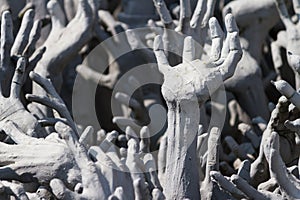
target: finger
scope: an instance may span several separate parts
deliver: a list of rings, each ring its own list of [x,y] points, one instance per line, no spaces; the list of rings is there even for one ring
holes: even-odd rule
[[[94,128],[91,126],[87,126],[80,136],[79,141],[80,143],[85,144],[90,136],[94,134]]]
[[[97,84],[111,88],[111,84],[112,80],[110,75],[102,74],[94,70],[89,67],[82,65],[78,65],[76,68],[77,73],[81,75],[84,79],[89,80]]]
[[[144,126],[140,131],[140,139],[141,137],[140,144],[140,152],[146,153],[150,152],[150,132],[148,127],[146,126]]]
[[[223,41],[224,34],[216,18],[214,17],[212,17],[209,21],[209,26],[212,40],[211,53],[210,58],[211,56],[211,61],[215,62],[216,61],[219,59],[220,59],[222,49]]]
[[[226,136],[225,139],[225,141],[227,145],[230,149],[236,156],[242,160],[244,160],[248,158],[247,155],[243,149],[239,147],[239,145],[234,138],[230,136]]]
[[[169,11],[164,1],[162,0],[153,0],[154,2],[154,4],[159,15],[161,20],[166,28],[172,28],[172,26],[174,26],[173,20]]]
[[[127,144],[128,148],[126,163],[131,173],[132,179],[134,180],[138,178],[145,180],[143,175],[141,174],[143,173],[141,169],[143,169],[143,163],[141,159],[139,157],[139,144],[137,140],[138,139],[131,138],[128,142]]]
[[[64,28],[66,23],[66,19],[63,11],[57,0],[50,0],[47,5],[47,8],[49,13],[51,17],[51,23],[52,25],[51,32],[56,33],[57,33],[62,29]]]
[[[145,49],[146,47],[140,39],[135,33],[132,29],[128,29],[127,31],[126,29],[126,35],[128,42],[130,45],[132,50],[141,49]]]
[[[287,82],[283,80],[281,80],[274,82],[275,81],[271,81],[271,82],[282,95],[292,103],[299,109],[300,109],[300,94]]]
[[[120,26],[120,22],[116,21],[112,15],[111,14],[111,13],[105,10],[99,10],[98,13],[98,15],[100,19],[105,25],[106,26],[107,26],[109,31],[111,31],[113,35],[118,34],[125,31],[124,30],[121,25],[120,27],[119,24]]]
[[[289,51],[287,51],[287,56],[289,63],[290,66],[295,70],[296,70],[297,73],[300,74],[300,57],[299,55],[295,55]]]
[[[106,153],[109,149],[115,142],[119,134],[117,131],[113,131],[109,133],[108,133],[105,138],[99,146],[102,150]]]
[[[116,188],[114,192],[115,197],[117,197],[117,199],[121,200],[126,199],[126,197],[125,193],[123,189],[124,188],[120,186]]]
[[[225,21],[225,25],[227,32],[227,36],[222,49],[221,55],[223,59],[225,59],[229,53],[230,49],[230,42],[231,34],[236,33],[240,32],[239,31],[238,26],[237,28],[236,22],[233,15],[230,13],[228,14],[226,14],[224,21]]]
[[[133,128],[134,130],[138,131],[142,128],[140,126],[135,123],[132,119],[129,119],[125,117],[113,117],[113,123],[117,124],[118,126],[125,127],[129,126]]]
[[[133,183],[135,194],[135,199],[143,199],[144,196],[146,200],[147,199],[146,188],[145,181],[143,179],[139,178],[138,178],[134,180],[133,179]]]
[[[121,103],[129,107],[134,110],[138,110],[141,109],[141,106],[139,102],[133,98],[130,98],[130,96],[126,94],[121,92],[117,92],[115,95],[115,99],[119,101]]]
[[[235,174],[235,170],[227,163],[229,162],[223,161],[222,162],[221,161],[219,165],[220,171],[220,173],[221,171],[223,175],[229,176],[233,174]],[[223,158],[225,157],[220,154],[220,158],[221,160],[223,156]]]
[[[298,22],[300,19],[300,0],[293,0],[293,6],[294,10],[298,17]]]
[[[231,181],[236,185],[239,190],[240,190],[245,194],[252,199],[266,199],[266,198],[263,194],[259,192],[249,184],[243,179],[237,175],[232,175],[231,177]]]
[[[300,186],[298,180],[288,173],[287,172],[287,168],[280,155],[279,148],[279,136],[277,133],[273,132],[271,135],[270,143],[271,150],[270,155],[270,159],[269,164],[271,175],[273,175],[275,179],[276,179],[278,184],[286,194],[288,194],[291,198],[292,199],[296,198],[294,199],[300,198],[300,192],[299,194]]]
[[[220,139],[221,133],[219,129],[215,127],[213,127],[210,132],[208,140],[208,151],[206,167],[206,179],[210,176],[210,172],[213,171],[218,171],[219,169],[219,153]]]
[[[160,179],[164,179],[164,175],[166,167],[167,150],[167,141],[168,139],[166,135],[165,135],[161,137],[160,142],[157,158],[158,174],[160,178]]]
[[[38,139],[31,137],[27,135],[19,129],[15,123],[11,121],[7,121],[1,125],[1,130],[2,130],[17,144],[32,144],[36,143],[37,145],[40,141]]]
[[[38,123],[43,127],[50,126],[54,126],[57,122],[61,122],[67,124],[68,124],[68,121],[64,118],[43,118],[45,119],[38,120]]]
[[[191,13],[191,9],[190,0],[180,0],[180,15],[179,24],[177,29],[182,33],[188,35],[190,34],[190,25]]]
[[[217,0],[207,0],[206,9],[206,11],[202,21],[202,27],[206,27],[209,21],[209,20],[213,15],[215,7],[216,1]]]
[[[222,64],[219,67],[219,69],[224,81],[233,76],[234,73],[237,65],[240,60],[241,60],[243,53],[240,43],[238,33],[233,33],[230,35],[229,46],[230,50],[229,53]]]
[[[29,41],[24,51],[24,55],[27,57],[30,57],[33,53],[34,52],[36,43],[40,37],[41,33],[42,24],[41,21],[36,21],[33,25],[33,27],[30,34],[29,39]]]
[[[11,97],[15,98],[19,98],[20,97],[21,89],[24,83],[24,75],[27,63],[26,59],[24,57],[20,57],[18,60],[16,69],[12,80],[11,91]]]
[[[260,139],[252,129],[250,125],[243,123],[242,123],[238,125],[238,130],[245,136],[250,140],[254,148],[259,148],[260,144]]]
[[[223,176],[220,172],[216,171],[212,171],[211,170],[210,175],[225,191],[227,191],[236,198],[239,199],[245,198],[245,194],[238,189],[237,189],[235,185]]]
[[[202,21],[204,16],[207,9],[206,4],[207,0],[200,0],[202,1],[198,1],[198,2],[195,9],[192,17],[191,20],[190,25],[191,23],[191,27],[197,29],[201,27]]]
[[[125,33],[126,27],[127,26],[123,25],[119,22],[115,21],[116,22],[106,22],[108,23],[115,24],[113,25],[109,25],[108,30],[109,31],[111,32],[114,37],[113,36],[113,40],[119,44],[128,46],[128,44],[129,44]],[[111,16],[111,17],[113,20],[115,19]]]
[[[50,80],[47,79],[34,72],[30,72],[29,77],[35,82],[39,85],[49,94],[56,97],[57,96],[58,96],[56,91]]]
[[[125,131],[127,140],[129,141],[131,139],[135,139],[137,142],[138,137],[139,138],[135,131],[129,126],[127,126]]]
[[[26,75],[27,75],[32,71],[33,71],[38,62],[40,61],[43,56],[44,52],[45,54],[46,48],[47,47],[43,47],[34,52],[33,55],[30,57],[28,67],[26,69]]]
[[[78,4],[77,11],[75,17],[75,18],[79,18],[84,17],[87,21],[87,23],[90,23],[93,18],[94,15],[96,15],[96,10],[92,10],[95,9],[96,9],[96,4],[95,6],[94,1],[95,0],[91,0],[93,1],[93,3],[90,3],[89,0],[78,0]]]
[[[13,196],[17,198],[15,199],[25,200],[29,200],[29,199],[24,188],[21,184],[14,183],[6,181],[3,180],[2,183],[6,188],[6,191],[8,194]]]
[[[285,121],[284,126],[285,124],[285,128],[286,126],[289,130],[294,131],[298,133],[300,133],[300,119],[297,119],[293,121],[286,120],[288,121]]]
[[[238,175],[242,178],[248,182],[250,181],[250,170],[251,164],[249,160],[244,160],[241,164],[237,174]]]
[[[195,61],[195,49],[194,42],[191,36],[189,36],[184,39],[183,56],[183,63],[189,63],[193,61],[194,59]]]
[[[155,187],[152,191],[152,196],[153,200],[164,200],[165,198],[165,197],[160,189],[156,188]]]
[[[126,158],[127,156],[127,149],[123,147],[121,147],[119,151],[120,157],[122,158]]]
[[[76,199],[76,198],[72,192],[66,188],[63,182],[59,179],[52,179],[50,182],[50,186],[53,193],[57,199]]]
[[[168,60],[164,52],[164,49],[162,40],[161,36],[156,36],[154,42],[154,52],[157,60],[158,66],[159,71],[163,74],[166,74],[169,70],[170,68]]]
[[[155,37],[155,36],[153,37],[151,36],[156,35],[162,35],[163,33],[163,28],[157,25],[155,21],[151,19],[149,19],[147,23],[147,25],[150,29],[152,33],[147,34],[145,37],[147,39],[151,39]]]
[[[93,146],[89,148],[88,153],[89,157],[91,157],[97,164],[97,162],[101,162],[102,167],[103,166],[112,168],[117,167],[115,164],[107,154],[98,146]]]
[[[9,68],[10,66],[11,59],[10,54],[14,39],[13,36],[13,24],[11,14],[9,11],[4,11],[2,15],[1,26],[1,38],[0,57],[0,65],[2,69],[3,70]]]
[[[275,3],[276,1],[277,10],[278,8],[279,15],[286,28],[287,29],[294,26],[289,15],[286,5],[284,1],[285,0],[276,0]]]
[[[144,157],[143,159],[145,167],[145,171],[148,172],[149,172],[150,178],[151,179],[147,181],[151,183],[153,185],[155,189],[156,188],[162,189],[162,188],[159,181],[156,171],[157,169],[155,160],[152,154],[151,153],[147,153]]]
[[[30,9],[25,14],[22,21],[21,26],[18,33],[16,37],[13,45],[11,51],[11,55],[23,55],[25,47],[27,46],[29,40],[29,36],[34,22],[34,10]]]
[[[43,105],[47,106],[51,108],[56,109],[57,105],[46,96],[36,95],[30,94],[26,94],[25,97],[28,101],[33,102],[39,103]]]

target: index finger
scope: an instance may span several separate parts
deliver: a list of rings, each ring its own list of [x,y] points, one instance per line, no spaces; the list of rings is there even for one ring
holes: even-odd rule
[[[154,4],[159,15],[161,20],[166,28],[170,27],[174,25],[173,20],[169,11],[164,1],[165,0],[153,0]]]
[[[293,26],[293,24],[290,17],[286,6],[284,0],[277,0],[275,1],[279,14],[279,15],[282,21],[287,29],[292,26]]]

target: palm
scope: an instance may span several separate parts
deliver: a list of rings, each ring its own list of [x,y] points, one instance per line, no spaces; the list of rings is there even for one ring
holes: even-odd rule
[[[202,102],[208,99],[210,91],[212,83],[218,83],[215,85],[218,89],[221,83],[217,78],[218,75],[221,75],[218,69],[212,67],[212,65],[207,64],[198,59],[188,63],[182,63],[176,66],[171,70],[167,72],[168,74],[165,78],[164,83],[162,86],[162,93],[167,101],[171,101],[177,99],[196,99]]]
[[[43,132],[39,125],[38,120],[30,113],[26,110],[24,106],[20,100],[21,88],[24,82],[24,76],[26,65],[26,61],[24,57],[21,57],[18,61],[16,69],[13,78],[12,77],[11,89],[9,97],[4,96],[1,90],[0,91],[0,122],[12,121],[16,122],[16,124],[21,130],[29,135],[34,136],[42,136]]]
[[[164,82],[162,86],[162,93],[166,101],[169,102],[187,100],[195,99],[202,103],[209,98],[210,94],[216,91],[223,81],[227,79],[233,75],[235,68],[241,57],[242,53],[238,37],[238,30],[232,15],[226,15],[226,27],[228,31],[227,41],[224,41],[230,44],[223,47],[223,51],[227,52],[226,57],[221,57],[221,49],[223,42],[220,38],[223,33],[216,19],[212,18],[210,22],[210,27],[213,37],[212,46],[213,48],[211,61],[205,62],[195,58],[195,48],[191,37],[186,37],[184,42],[183,59],[183,63],[173,67],[169,65],[166,57],[163,51],[162,41],[160,36],[156,37],[154,45],[155,54],[158,62],[159,70],[164,74]]]

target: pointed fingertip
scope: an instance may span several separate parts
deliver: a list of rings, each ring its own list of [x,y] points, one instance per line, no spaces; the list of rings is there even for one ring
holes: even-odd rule
[[[231,52],[233,50],[237,50],[239,51],[241,55],[240,57],[241,57],[243,52],[242,53],[242,49],[239,36],[238,32],[234,32],[230,34],[230,48]]]
[[[29,99],[31,96],[31,94],[26,94],[25,97],[27,99]]]
[[[138,151],[139,149],[137,140],[133,138],[129,139],[129,140],[127,144],[128,146],[128,151],[131,153],[138,153]]]
[[[31,71],[29,74],[30,79],[34,79],[37,75],[35,72]]]
[[[48,10],[50,15],[53,15],[54,14],[54,10],[57,5],[58,7],[58,3],[57,0],[50,0],[47,4],[47,8]]]
[[[24,16],[24,17],[28,17],[33,18],[35,14],[35,9],[33,8],[28,9],[25,13]]]
[[[134,130],[129,126],[127,126],[125,130],[126,134],[132,135],[133,132],[134,134]]]
[[[236,32],[240,31],[239,30],[234,17],[231,13],[230,13],[226,15],[225,18],[225,24],[226,28],[229,33]]]
[[[148,126],[143,126],[140,131],[141,138],[149,138],[150,136],[150,134]]]
[[[113,132],[109,132],[106,136],[106,139],[111,142],[115,141],[117,138],[119,134],[117,131],[111,131]]]
[[[2,19],[7,19],[11,18],[11,12],[8,10],[6,10],[2,12]]]
[[[24,72],[26,67],[27,61],[25,57],[20,57],[17,62],[17,65],[16,70],[22,70],[20,71]]]
[[[211,17],[209,20],[209,27],[212,28],[216,25],[217,22],[218,24],[218,21],[216,17]]]
[[[219,136],[220,131],[218,127],[214,127],[211,129],[211,133],[214,134],[218,134]]]
[[[193,40],[192,36],[189,36],[185,37],[184,41],[184,45],[192,46],[193,44]]]

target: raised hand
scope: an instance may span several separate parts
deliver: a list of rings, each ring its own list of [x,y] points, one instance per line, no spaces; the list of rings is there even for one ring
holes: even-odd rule
[[[43,57],[40,62],[39,61],[34,71],[45,77],[50,78],[53,82],[55,88],[59,90],[61,86],[61,73],[69,60],[92,38],[94,25],[96,23],[96,19],[98,6],[98,0],[79,0],[77,12],[74,18],[67,24],[63,11],[59,4],[57,0],[52,0],[48,2],[47,7],[51,17],[52,28],[50,33],[43,46],[46,47],[46,51]],[[38,87],[34,89],[34,94],[39,94]]]
[[[12,79],[18,59],[22,56],[24,60],[25,59],[27,67],[26,69],[27,73],[34,68],[37,62],[40,58],[44,50],[43,48],[38,51],[34,52],[36,43],[39,38],[41,29],[41,23],[38,21],[34,22],[34,10],[30,9],[24,14],[21,26],[15,39],[13,33],[13,26],[11,14],[9,11],[4,11],[2,15],[1,26],[1,38],[0,57],[1,79],[1,83],[2,92],[5,96],[9,96],[9,93]]]
[[[242,55],[242,50],[239,42],[238,33],[238,29],[232,15],[228,14],[225,19],[226,25],[226,29],[228,30],[226,42],[222,50],[223,42],[220,38],[222,34],[223,34],[217,21],[215,18],[211,18],[210,23],[210,28],[213,36],[212,45],[213,46],[211,54],[211,61],[205,62],[195,58],[194,42],[191,37],[186,37],[184,42],[183,63],[173,67],[170,66],[163,50],[163,43],[161,37],[157,36],[154,43],[154,51],[157,59],[159,70],[164,76],[164,82],[162,86],[162,92],[167,103],[174,101],[181,101],[186,99],[190,99],[194,101],[199,101],[201,105],[209,98],[210,94],[214,93],[222,83],[233,75],[236,66]],[[221,55],[221,51],[226,52],[226,55]]]
[[[74,160],[80,171],[79,172],[81,175],[81,183],[75,187],[75,191],[69,190],[61,180],[56,178],[51,180],[50,186],[54,195],[59,199],[107,199],[108,196],[107,191],[104,190],[104,183],[103,185],[99,176],[98,171],[95,165],[89,158],[86,150],[84,146],[78,142],[76,135],[72,129],[64,123],[59,122],[55,124],[55,128],[59,135],[65,140],[65,144],[67,148],[71,153]]]
[[[37,182],[42,183],[48,183],[55,177],[61,177],[65,184],[74,186],[80,179],[79,170],[73,155],[66,145],[64,141],[59,138],[57,134],[54,133],[50,135],[45,139],[38,139],[27,135],[21,131],[17,124],[11,121],[7,121],[6,123],[1,123],[1,127],[5,132],[16,144],[12,145],[6,144],[1,142],[1,155],[0,160],[3,165],[0,169],[3,172],[1,176],[1,180],[16,180],[25,183]]]
[[[23,131],[31,135],[40,136],[45,135],[44,131],[40,129],[36,119],[24,107],[20,101],[21,89],[29,73],[36,65],[36,64],[41,58],[45,50],[45,47],[35,51],[35,47],[36,43],[39,38],[41,29],[41,23],[38,21],[34,22],[34,10],[30,9],[24,14],[21,26],[14,41],[12,30],[13,26],[10,12],[8,11],[3,12],[1,26],[1,58],[0,62],[1,72],[1,93],[4,98],[2,106],[3,117],[2,120],[17,111],[19,112],[18,117],[14,116],[15,120],[10,117],[10,120],[15,121]],[[14,94],[10,93],[10,91],[14,91]],[[35,128],[40,130],[35,132]],[[13,76],[15,76],[15,80],[13,80]]]
[[[25,73],[27,65],[25,57],[19,57],[16,68],[12,79],[10,95],[7,97],[4,96],[2,90],[0,90],[0,98],[1,102],[0,107],[0,122],[5,124],[7,121],[11,121],[17,124],[17,125],[22,131],[31,136],[38,137],[46,136],[34,115],[27,111],[21,101],[21,89],[24,83],[25,79]],[[3,85],[1,83],[0,87]]]
[[[164,75],[164,81],[162,87],[162,93],[168,107],[168,127],[166,135],[168,139],[166,161],[166,169],[165,176],[172,177],[169,187],[166,188],[165,193],[167,199],[180,199],[185,198],[200,199],[198,191],[199,185],[199,178],[197,166],[196,150],[197,144],[196,136],[198,131],[199,119],[199,105],[202,106],[209,97],[219,88],[223,81],[227,79],[233,75],[236,66],[242,55],[242,50],[240,46],[238,35],[238,30],[232,15],[228,14],[226,17],[227,41],[228,46],[223,46],[223,51],[227,53],[227,57],[221,57],[223,41],[219,39],[222,32],[216,19],[212,18],[209,22],[213,37],[212,46],[217,47],[212,50],[211,61],[205,62],[195,59],[193,41],[191,37],[186,37],[184,42],[183,59],[183,63],[171,68],[163,49],[163,44],[161,36],[156,37],[154,43],[154,51],[157,59],[159,71]],[[182,183],[187,181],[190,183],[185,187]],[[173,174],[181,174],[180,178]]]

